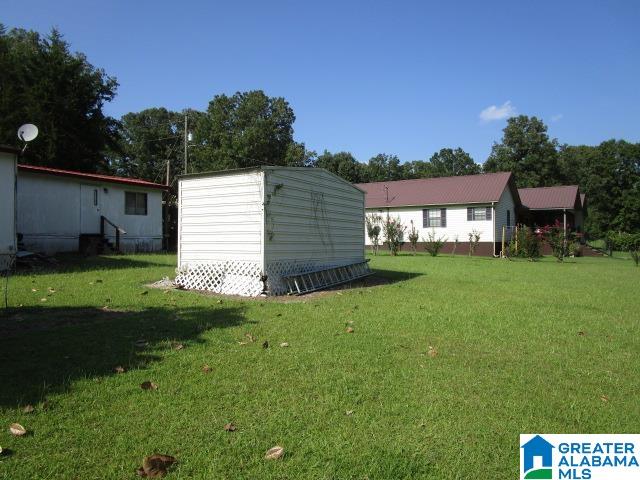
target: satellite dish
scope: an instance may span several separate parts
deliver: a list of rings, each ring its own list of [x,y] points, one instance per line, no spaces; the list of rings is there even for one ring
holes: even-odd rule
[[[25,142],[29,142],[35,139],[38,135],[38,129],[35,125],[31,124],[23,124],[18,130],[17,134],[19,139]]]

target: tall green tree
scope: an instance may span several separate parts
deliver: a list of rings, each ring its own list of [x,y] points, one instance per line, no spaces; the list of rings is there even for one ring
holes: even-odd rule
[[[71,52],[69,45],[56,29],[44,37],[36,32],[19,29],[7,30],[0,24],[0,143],[17,145],[16,131],[21,124],[33,122],[39,129],[39,137],[30,144],[27,157],[21,161],[35,164],[87,171],[103,171],[109,169],[104,154],[107,149],[116,147],[117,122],[103,113],[103,105],[115,97],[118,82],[102,70],[93,66],[83,54]]]
[[[268,97],[263,91],[238,92],[232,96],[218,95],[211,101],[205,114],[196,122],[194,130],[194,142],[196,146],[191,152],[194,171],[218,170],[263,165],[271,165],[304,164],[310,157],[302,144],[296,144],[293,138],[295,116],[293,110],[285,99],[280,97]]]
[[[366,181],[365,166],[356,160],[350,152],[339,152],[334,154],[325,150],[317,159],[314,163],[314,166],[327,169],[348,181],[354,183],[358,183]]]
[[[531,117],[522,115],[509,118],[503,132],[503,137],[501,143],[494,143],[492,151],[483,168],[485,172],[510,171],[514,173],[517,185],[521,187],[529,187],[550,186],[558,184],[559,180],[558,155],[558,143],[556,139],[550,139],[547,133],[547,126],[535,116]]]
[[[461,148],[452,149],[450,148],[443,148],[432,156],[429,161],[430,165],[429,172],[431,177],[436,177],[455,176],[477,174],[481,172],[481,168],[479,164],[475,163],[470,155]]]
[[[384,154],[382,153],[371,158],[368,163],[366,171],[368,181],[372,182],[383,181],[388,181],[404,179],[405,175],[404,167],[400,163],[399,158],[395,155]]]
[[[182,173],[183,169],[184,122],[182,113],[169,111],[165,107],[148,109],[138,112],[132,112],[123,116],[120,121],[120,137],[119,150],[113,154],[112,165],[113,170],[119,175],[146,179],[157,182],[166,177],[166,165],[169,160],[171,174]]]

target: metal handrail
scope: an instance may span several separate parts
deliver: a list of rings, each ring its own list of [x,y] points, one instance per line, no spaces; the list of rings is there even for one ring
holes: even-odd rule
[[[101,214],[100,231],[101,237],[104,238],[105,236],[105,222],[112,226],[115,230],[116,238],[116,251],[120,253],[120,234],[126,234],[125,230],[115,224],[107,218]]]

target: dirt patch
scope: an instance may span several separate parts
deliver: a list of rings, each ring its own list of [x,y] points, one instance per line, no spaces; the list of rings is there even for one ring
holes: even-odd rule
[[[300,295],[292,295],[248,297],[236,295],[227,295],[201,290],[184,290],[197,293],[205,296],[231,300],[254,301],[284,303],[306,302],[306,301],[329,296],[340,295],[345,291],[360,288],[375,287],[392,283],[392,281],[388,278],[374,274],[370,276],[357,280],[322,290]],[[176,287],[167,287],[165,283],[156,282],[156,283],[144,285],[145,287],[152,288],[158,288],[164,290],[183,290]]]

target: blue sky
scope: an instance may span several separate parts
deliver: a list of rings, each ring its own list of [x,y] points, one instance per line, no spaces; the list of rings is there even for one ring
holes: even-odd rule
[[[178,110],[187,107],[204,109],[215,94],[262,88],[268,95],[286,97],[296,113],[295,138],[314,150],[351,151],[361,162],[380,152],[397,154],[403,161],[427,158],[442,147],[464,147],[478,163],[485,161],[493,142],[499,140],[508,115],[518,113],[540,116],[549,126],[550,135],[570,144],[596,144],[611,137],[640,142],[640,1],[449,1],[341,1],[169,2],[138,0],[134,1],[0,0],[2,24],[46,31],[56,25],[75,50],[84,52],[91,62],[119,79],[118,97],[105,109],[114,116],[159,105]]]

